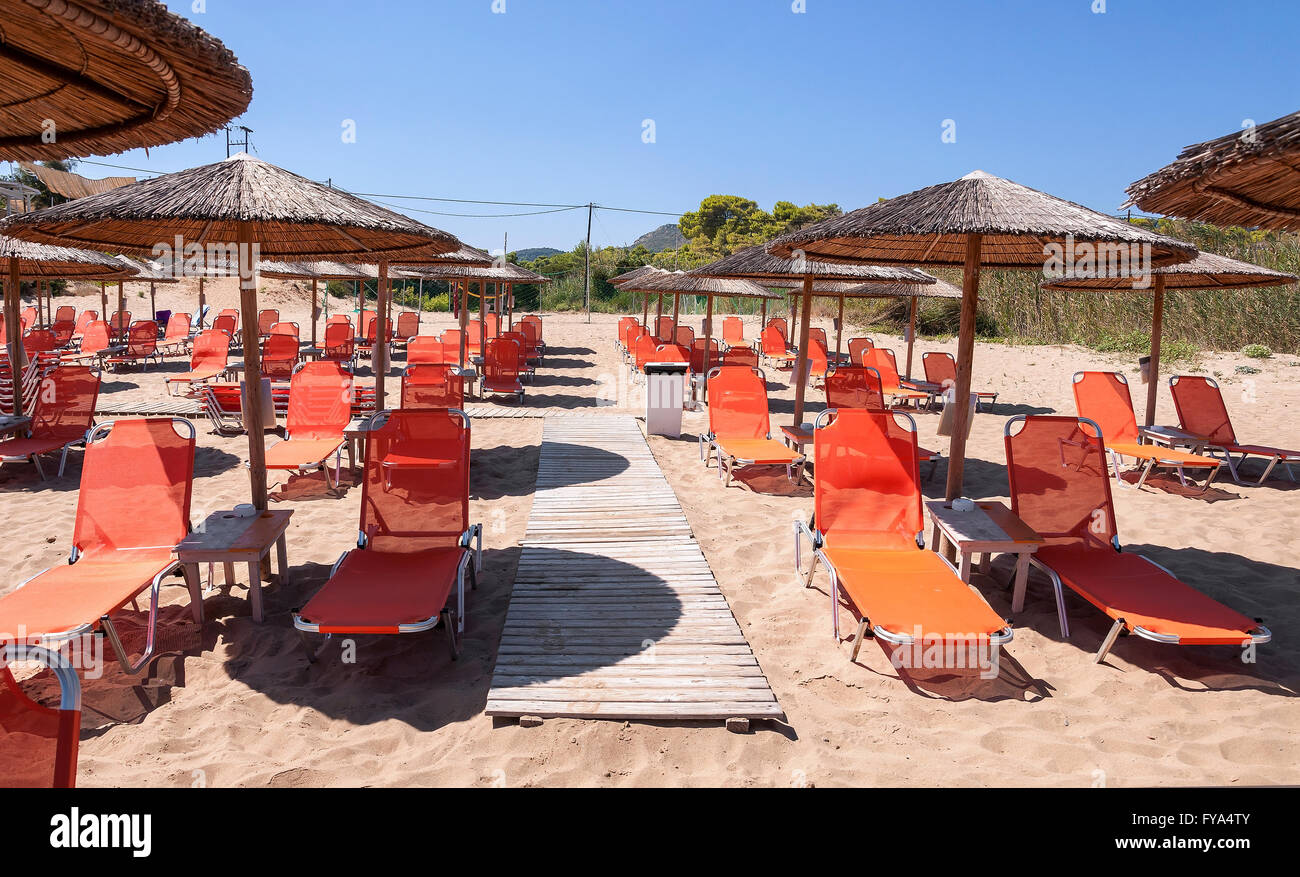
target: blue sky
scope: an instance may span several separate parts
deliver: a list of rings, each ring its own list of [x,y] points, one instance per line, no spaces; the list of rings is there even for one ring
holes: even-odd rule
[[[1294,0],[1106,0],[1104,14],[1093,12],[1094,0],[807,0],[802,14],[785,0],[504,0],[505,14],[494,13],[491,0],[206,0],[206,12],[195,14],[190,0],[167,4],[225,42],[252,72],[256,97],[242,121],[254,130],[255,153],[266,160],[357,192],[622,207],[680,213],[713,193],[745,195],[769,210],[775,200],[835,202],[846,210],[981,169],[1108,212],[1119,207],[1126,184],[1169,162],[1184,145],[1237,130],[1247,118],[1262,122],[1300,109],[1300,67],[1294,60],[1300,25]],[[511,248],[573,245],[585,234],[586,210],[497,218],[439,216],[415,210],[499,215],[542,209],[381,199],[477,245],[498,249],[507,231]],[[176,170],[225,157],[224,136],[218,136],[103,160],[158,171]],[[621,244],[674,217],[596,211],[594,244]],[[342,124],[356,121],[356,143],[343,143]],[[942,125],[955,121],[956,143],[942,143]],[[654,119],[655,143],[643,143],[643,121]],[[82,165],[89,177],[121,173],[110,168]]]

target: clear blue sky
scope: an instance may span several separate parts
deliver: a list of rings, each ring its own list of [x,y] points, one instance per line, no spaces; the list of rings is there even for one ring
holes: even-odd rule
[[[1108,212],[1119,207],[1126,184],[1171,161],[1182,146],[1300,110],[1300,16],[1295,0],[1106,0],[1107,12],[1095,15],[1092,0],[806,0],[806,13],[795,14],[788,0],[505,0],[505,14],[493,14],[493,0],[206,0],[206,13],[194,14],[190,0],[167,4],[225,42],[251,71],[256,95],[246,117],[257,156],[357,192],[511,201],[582,203],[680,213],[712,193],[747,195],[769,210],[775,200],[835,202],[846,210],[981,169]],[[411,215],[482,247],[499,248],[506,231],[512,247],[571,246],[585,234],[586,211],[491,219],[432,215],[411,210]],[[163,172],[224,158],[224,136],[104,160]],[[623,244],[672,217],[598,211],[592,235],[596,245]],[[531,209],[388,200],[391,204],[452,213],[503,214]],[[356,120],[357,143],[341,142],[344,119]],[[654,119],[657,143],[642,143],[644,119]],[[956,143],[940,140],[945,119],[956,121]],[[120,172],[83,164],[90,177]]]

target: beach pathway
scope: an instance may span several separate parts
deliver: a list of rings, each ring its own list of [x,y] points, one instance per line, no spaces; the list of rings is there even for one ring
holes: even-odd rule
[[[695,539],[685,516],[633,417],[609,415],[546,418],[536,489],[486,709],[487,715],[652,720],[782,719],[783,714]]]

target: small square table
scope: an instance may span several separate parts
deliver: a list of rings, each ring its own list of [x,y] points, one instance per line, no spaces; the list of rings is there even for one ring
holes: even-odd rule
[[[0,415],[0,437],[4,436],[17,434],[31,427],[31,418],[23,416],[4,415]]]
[[[802,454],[806,445],[814,441],[814,431],[804,424],[799,426],[785,426],[781,427],[782,436],[785,443],[793,449]]]
[[[1030,559],[1044,540],[1001,502],[979,502],[973,511],[953,511],[950,502],[928,500],[925,504],[933,523],[932,546],[936,552],[943,553],[945,542],[952,545],[960,555],[960,578],[969,585],[973,555],[982,554],[978,570],[987,575],[992,553],[1017,555],[1014,579],[1012,612],[1023,611]]]
[[[247,563],[249,572],[252,614],[255,621],[261,623],[264,618],[261,584],[261,562],[275,546],[280,584],[288,581],[287,549],[285,535],[294,510],[268,510],[249,517],[240,517],[232,511],[214,512],[176,547],[175,552],[178,561],[187,567],[186,576],[191,585],[191,597],[193,601],[199,578],[199,563],[223,564],[226,585],[233,584],[234,576],[235,563]],[[197,602],[196,621],[203,622],[201,598]]]

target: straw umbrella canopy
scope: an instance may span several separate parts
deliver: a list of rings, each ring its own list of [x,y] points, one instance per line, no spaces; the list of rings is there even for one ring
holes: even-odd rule
[[[647,277],[673,273],[656,266],[647,265],[625,272],[610,279],[609,283],[619,289],[635,292],[643,291],[643,313],[642,326],[648,325],[650,292],[636,289],[632,284]],[[662,302],[663,296],[661,292],[658,299],[657,319],[662,311]]]
[[[728,298],[735,297],[768,300],[780,300],[780,296],[753,282],[744,279],[697,276],[690,272],[670,272],[658,270],[642,274],[639,278],[626,281],[621,285],[622,289],[647,293],[666,293],[674,296],[674,333],[676,332],[680,297],[685,295],[706,297],[704,373],[708,374],[713,322],[713,304],[716,297]],[[704,393],[707,399],[707,382]]]
[[[151,147],[211,133],[246,110],[253,94],[250,75],[223,44],[155,0],[0,0],[0,156],[8,159],[49,160]]]
[[[1127,187],[1129,198],[1124,207],[1136,206],[1145,211],[1221,225],[1236,225],[1282,230],[1300,230],[1300,111],[1261,125],[1183,148],[1175,162]]]
[[[1042,283],[1042,288],[1049,290],[1094,290],[1153,289],[1153,316],[1146,407],[1144,424],[1149,426],[1154,424],[1157,399],[1165,292],[1169,290],[1209,290],[1280,286],[1297,282],[1296,276],[1216,254],[1202,252],[1192,261],[1153,270],[1149,284],[1146,278],[1138,278],[1115,271],[1076,273]]]
[[[157,256],[171,250],[174,262],[200,251],[239,263],[246,382],[245,423],[249,437],[253,503],[265,509],[267,500],[260,361],[257,326],[257,261],[262,257],[291,261],[309,258],[328,258],[343,262],[380,262],[381,283],[389,261],[396,257],[455,251],[461,244],[455,237],[341,191],[324,186],[242,153],[221,162],[151,179],[32,213],[13,215],[0,224],[0,232],[36,242],[69,241],[130,254]],[[383,407],[383,371],[376,369],[376,403]]]
[[[20,285],[22,279],[36,280],[59,279],[115,279],[132,275],[134,270],[111,257],[99,252],[32,243],[0,235],[0,272],[6,280],[4,303],[5,342],[9,360],[16,375],[24,360],[22,341]],[[15,412],[22,410],[21,381],[14,380],[13,387]]]
[[[161,283],[169,284],[179,282],[179,279],[166,272],[157,264],[139,260],[120,254],[115,257],[118,261],[132,269],[135,273],[127,282],[135,282],[148,283],[150,291],[150,319],[155,318],[157,313],[156,302],[156,284]],[[119,312],[124,306],[124,280],[118,279],[118,300]],[[104,319],[108,319],[105,314]]]
[[[768,252],[778,256],[891,265],[960,265],[964,267],[962,308],[957,363],[958,375],[946,494],[950,500],[962,495],[965,452],[980,273],[983,268],[1029,268],[1042,271],[1053,257],[1069,261],[1100,248],[1116,257],[1130,253],[1156,267],[1192,259],[1196,249],[1076,204],[977,170],[959,180],[924,188],[781,236],[767,245]]]
[[[378,265],[351,265],[337,262],[319,261],[301,262],[263,262],[260,266],[260,274],[280,280],[309,280],[311,284],[311,345],[314,349],[317,345],[318,290],[320,281],[355,281],[360,283],[368,279],[378,279]]]
[[[794,420],[796,426],[802,422],[806,393],[806,382],[802,378],[807,367],[808,336],[810,332],[812,299],[817,292],[817,283],[842,281],[858,284],[881,283],[912,283],[924,285],[934,284],[936,278],[910,268],[818,261],[799,254],[774,255],[759,245],[738,251],[723,259],[692,271],[692,275],[743,278],[771,286],[802,289],[800,296],[791,300],[792,308],[797,300],[801,306],[798,341],[798,353],[793,374],[796,386]],[[839,317],[841,325],[843,321],[843,302],[841,298]],[[839,341],[837,337],[837,356],[839,352]]]

